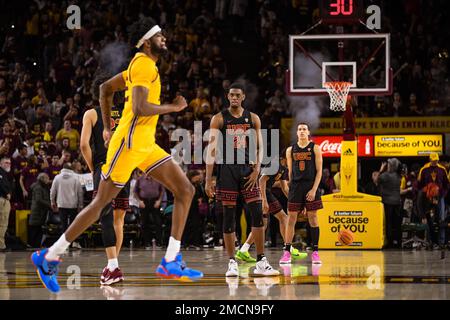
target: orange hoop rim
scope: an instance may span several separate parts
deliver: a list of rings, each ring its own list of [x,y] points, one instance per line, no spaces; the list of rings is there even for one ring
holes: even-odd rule
[[[324,87],[331,89],[337,90],[341,90],[347,87],[349,87],[353,84],[351,82],[341,81],[335,81],[331,82],[326,82],[324,83]]]

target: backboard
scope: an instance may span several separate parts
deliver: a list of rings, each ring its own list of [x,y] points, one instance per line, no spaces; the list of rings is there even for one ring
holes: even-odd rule
[[[289,95],[324,95],[328,93],[324,86],[324,82],[343,81],[351,82],[349,94],[353,96],[370,95],[388,95],[392,93],[392,70],[390,66],[390,34],[324,34],[320,35],[289,35],[289,69],[286,75],[286,88]]]

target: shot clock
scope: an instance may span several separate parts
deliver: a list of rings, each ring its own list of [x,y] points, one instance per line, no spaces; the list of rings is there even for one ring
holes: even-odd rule
[[[364,16],[364,0],[320,0],[320,12],[323,23],[343,24],[356,23]]]

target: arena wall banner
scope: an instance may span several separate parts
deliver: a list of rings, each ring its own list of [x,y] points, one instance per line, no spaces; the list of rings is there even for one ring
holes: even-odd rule
[[[441,154],[443,153],[443,135],[377,135],[375,138],[375,156],[380,157],[391,157],[414,156],[426,156],[433,152]]]
[[[411,134],[440,133],[450,133],[450,116],[438,116],[434,117],[391,117],[355,118],[356,134],[371,135],[398,134],[403,134],[407,133]],[[312,135],[341,135],[343,131],[343,127],[342,118],[320,118],[320,125],[316,130],[312,130]],[[290,118],[284,118],[281,122],[281,133],[284,145],[289,145],[291,137],[291,130],[293,122],[298,120]]]
[[[323,157],[340,157],[342,152],[342,144],[343,136],[313,136],[312,139],[319,147],[321,150]],[[358,157],[371,157],[374,155],[374,151],[373,136],[358,136]]]

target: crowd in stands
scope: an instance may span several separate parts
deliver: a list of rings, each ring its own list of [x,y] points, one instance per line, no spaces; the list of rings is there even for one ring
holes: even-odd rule
[[[287,35],[300,33],[319,20],[316,1],[300,0],[218,0],[214,1],[186,0],[79,1],[82,17],[80,30],[69,30],[66,26],[67,2],[38,0],[6,3],[0,18],[5,21],[0,38],[0,157],[9,157],[12,163],[11,178],[13,182],[13,191],[11,195],[11,211],[32,208],[33,187],[46,181],[50,184],[65,166],[77,174],[89,173],[88,169],[80,153],[79,144],[83,113],[99,104],[92,96],[93,79],[98,68],[102,50],[110,43],[127,44],[127,27],[142,16],[152,16],[165,31],[170,51],[159,64],[162,84],[161,103],[169,102],[177,95],[183,95],[190,105],[183,113],[161,116],[157,132],[157,141],[168,152],[175,144],[169,138],[174,129],[181,128],[193,129],[194,121],[202,121],[204,131],[208,128],[211,117],[228,106],[226,95],[230,83],[244,73],[250,87],[258,88],[248,107],[260,115],[264,128],[279,128],[281,119],[292,114],[291,103],[284,90],[288,48]],[[448,34],[444,32],[447,12],[435,10],[441,1],[408,0],[382,3],[384,32],[392,33],[392,67],[400,71],[394,81],[394,95],[381,98],[372,97],[362,101],[357,112],[359,116],[416,116],[449,114],[448,51]],[[199,224],[206,231],[208,224],[208,200],[203,191],[203,167],[198,165],[184,166],[192,182],[197,186],[195,209],[191,211],[187,229],[192,230]],[[159,205],[163,209],[170,205],[170,194],[149,203],[137,202],[136,208]],[[244,66],[247,62],[254,73],[236,70],[235,60],[239,53],[250,48],[258,51],[242,52]],[[201,238],[185,240],[196,245],[203,243]],[[41,172],[47,173],[49,179],[37,179]],[[84,203],[89,202],[89,194],[85,193]]]

